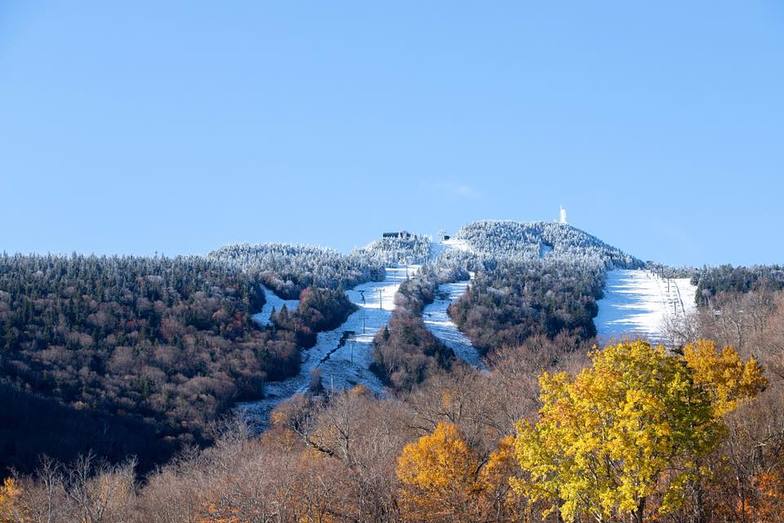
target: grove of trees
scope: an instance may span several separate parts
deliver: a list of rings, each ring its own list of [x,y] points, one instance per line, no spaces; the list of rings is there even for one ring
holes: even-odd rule
[[[598,312],[597,299],[601,298],[604,280],[604,265],[579,263],[557,260],[535,260],[526,261],[502,261],[478,273],[467,293],[450,307],[450,315],[464,333],[469,337],[476,348],[484,353],[505,346],[517,346],[532,336],[543,335],[552,338],[561,334],[574,335],[587,341],[596,335],[593,319]]]
[[[479,256],[520,261],[542,258],[556,258],[574,263],[631,269],[644,267],[644,262],[605,243],[593,236],[570,225],[551,222],[540,222],[526,223],[511,221],[486,220],[472,223],[461,228],[455,237],[466,241],[474,253]]]
[[[387,325],[376,334],[373,345],[373,362],[371,369],[381,378],[382,382],[396,390],[409,390],[415,385],[422,382],[430,375],[442,369],[449,369],[455,361],[453,352],[442,344],[426,327],[422,318],[422,311],[425,305],[432,302],[437,285],[436,275],[427,268],[422,273],[402,283],[395,298],[395,308]]]
[[[697,286],[697,302],[701,305],[710,305],[713,298],[724,294],[730,294],[747,293],[753,291],[778,291],[784,289],[784,266],[773,265],[769,266],[734,267],[730,264],[713,267],[707,267],[697,270],[691,281]]]

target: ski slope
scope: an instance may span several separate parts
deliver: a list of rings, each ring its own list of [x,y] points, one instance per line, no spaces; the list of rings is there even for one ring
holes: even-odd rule
[[[428,330],[446,346],[454,351],[456,356],[473,366],[482,369],[486,368],[479,353],[468,338],[462,333],[448,315],[448,309],[449,305],[460,298],[468,289],[469,281],[453,282],[439,285],[434,302],[426,305],[423,311],[423,319]]]
[[[695,296],[695,288],[688,278],[672,279],[664,279],[647,270],[615,270],[608,272],[604,298],[598,301],[599,312],[595,320],[600,344],[627,338],[642,338],[657,343],[665,342],[665,326],[668,319],[674,317],[684,318],[696,309]]]
[[[266,286],[262,285],[265,295],[265,304],[260,312],[252,316],[252,320],[262,327],[269,325],[273,311],[280,311],[283,307],[285,305],[289,311],[296,310],[299,304],[299,300],[285,300],[281,298]]]
[[[315,369],[320,369],[323,386],[329,390],[340,390],[361,384],[376,392],[383,391],[383,384],[369,369],[372,359],[372,340],[376,333],[387,324],[394,308],[394,297],[401,283],[419,270],[419,266],[387,267],[385,278],[382,282],[367,282],[347,291],[347,297],[359,308],[340,326],[334,330],[318,333],[316,345],[309,349],[301,351],[301,368],[299,374],[287,380],[265,383],[265,396],[262,400],[240,404],[237,409],[248,420],[263,425],[272,409],[285,399],[307,390],[311,373]]]
[[[451,319],[448,314],[448,307],[466,292],[471,280],[449,283],[439,285],[434,302],[425,306],[422,316],[426,328],[447,347],[453,350],[457,357],[478,368],[482,369],[486,368],[480,354],[468,339]],[[431,244],[431,262],[435,263],[442,254],[450,250],[473,252],[470,246],[465,240],[451,238],[447,240],[436,241]],[[474,274],[470,272],[470,278],[473,280]]]

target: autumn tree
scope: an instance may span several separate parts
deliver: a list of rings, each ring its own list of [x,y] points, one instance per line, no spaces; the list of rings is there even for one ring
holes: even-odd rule
[[[515,497],[510,488],[509,478],[517,469],[513,457],[513,441],[511,437],[503,438],[494,452],[484,459],[468,444],[457,425],[441,421],[432,432],[405,446],[398,460],[397,476],[401,484],[400,500],[404,519],[414,521],[504,521],[509,510],[513,508]]]
[[[515,455],[527,478],[513,481],[516,490],[535,501],[542,500],[569,522],[587,516],[599,521],[630,515],[638,523],[648,516],[666,514],[683,503],[686,485],[701,474],[700,459],[717,447],[725,430],[721,415],[733,409],[739,400],[753,396],[764,386],[765,381],[756,362],[743,363],[733,357],[731,348],[719,354],[703,343],[687,350],[688,357],[668,354],[664,348],[638,341],[618,344],[591,353],[591,366],[572,376],[565,373],[544,373],[540,378],[540,399],[542,404],[538,423],[519,422],[515,444]],[[696,360],[698,354],[722,361],[721,372],[712,373]]]
[[[693,371],[694,381],[709,393],[716,415],[720,416],[735,410],[739,401],[752,397],[765,388],[767,381],[763,375],[762,370],[756,359],[751,358],[744,362],[735,350],[729,346],[719,350],[715,342],[708,340],[699,340],[694,343],[686,345],[683,350],[684,359],[689,367]]]
[[[397,475],[402,485],[401,502],[409,519],[424,521],[440,521],[447,520],[451,514],[463,514],[467,516],[473,508],[473,498],[479,489],[477,474],[479,467],[478,456],[469,446],[454,424],[446,423],[439,423],[433,432],[420,438],[416,441],[406,445],[398,461]]]
[[[10,522],[19,520],[18,507],[18,499],[22,493],[20,488],[15,479],[11,478],[6,478],[0,487],[0,523]]]

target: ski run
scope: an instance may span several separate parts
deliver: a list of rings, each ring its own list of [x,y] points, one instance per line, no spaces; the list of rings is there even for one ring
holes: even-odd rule
[[[666,342],[666,325],[671,318],[683,318],[695,311],[695,288],[688,278],[662,278],[648,270],[614,270],[608,272],[604,294],[604,298],[598,301],[599,312],[595,320],[599,340],[602,344],[634,337],[641,337],[656,343]]]
[[[360,384],[375,392],[383,391],[383,384],[369,369],[372,359],[372,341],[376,333],[387,324],[394,308],[394,297],[401,283],[418,272],[419,266],[387,267],[384,281],[361,284],[346,292],[348,297],[358,308],[341,326],[333,330],[318,333],[315,347],[301,351],[301,369],[296,376],[282,381],[265,383],[265,396],[262,400],[240,404],[239,409],[245,418],[257,422],[265,423],[270,411],[283,400],[307,390],[312,372],[318,368],[323,386],[328,390],[341,390]]]

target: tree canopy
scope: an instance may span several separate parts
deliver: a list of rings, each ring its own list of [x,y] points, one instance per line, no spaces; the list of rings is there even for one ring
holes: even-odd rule
[[[546,501],[569,522],[586,515],[601,521],[629,513],[640,523],[648,513],[666,513],[682,504],[686,485],[701,478],[700,460],[719,445],[725,427],[721,417],[739,402],[758,393],[767,383],[754,359],[742,364],[733,349],[726,348],[719,355],[711,342],[705,341],[685,348],[686,355],[700,354],[725,363],[719,367],[703,364],[690,356],[671,355],[661,346],[655,347],[641,340],[614,345],[591,353],[591,366],[572,376],[564,372],[543,374],[540,378],[540,400],[542,404],[536,424],[522,421],[518,424],[515,451],[517,459],[526,476],[514,482],[515,488],[532,499]],[[656,506],[647,503],[656,498]]]

